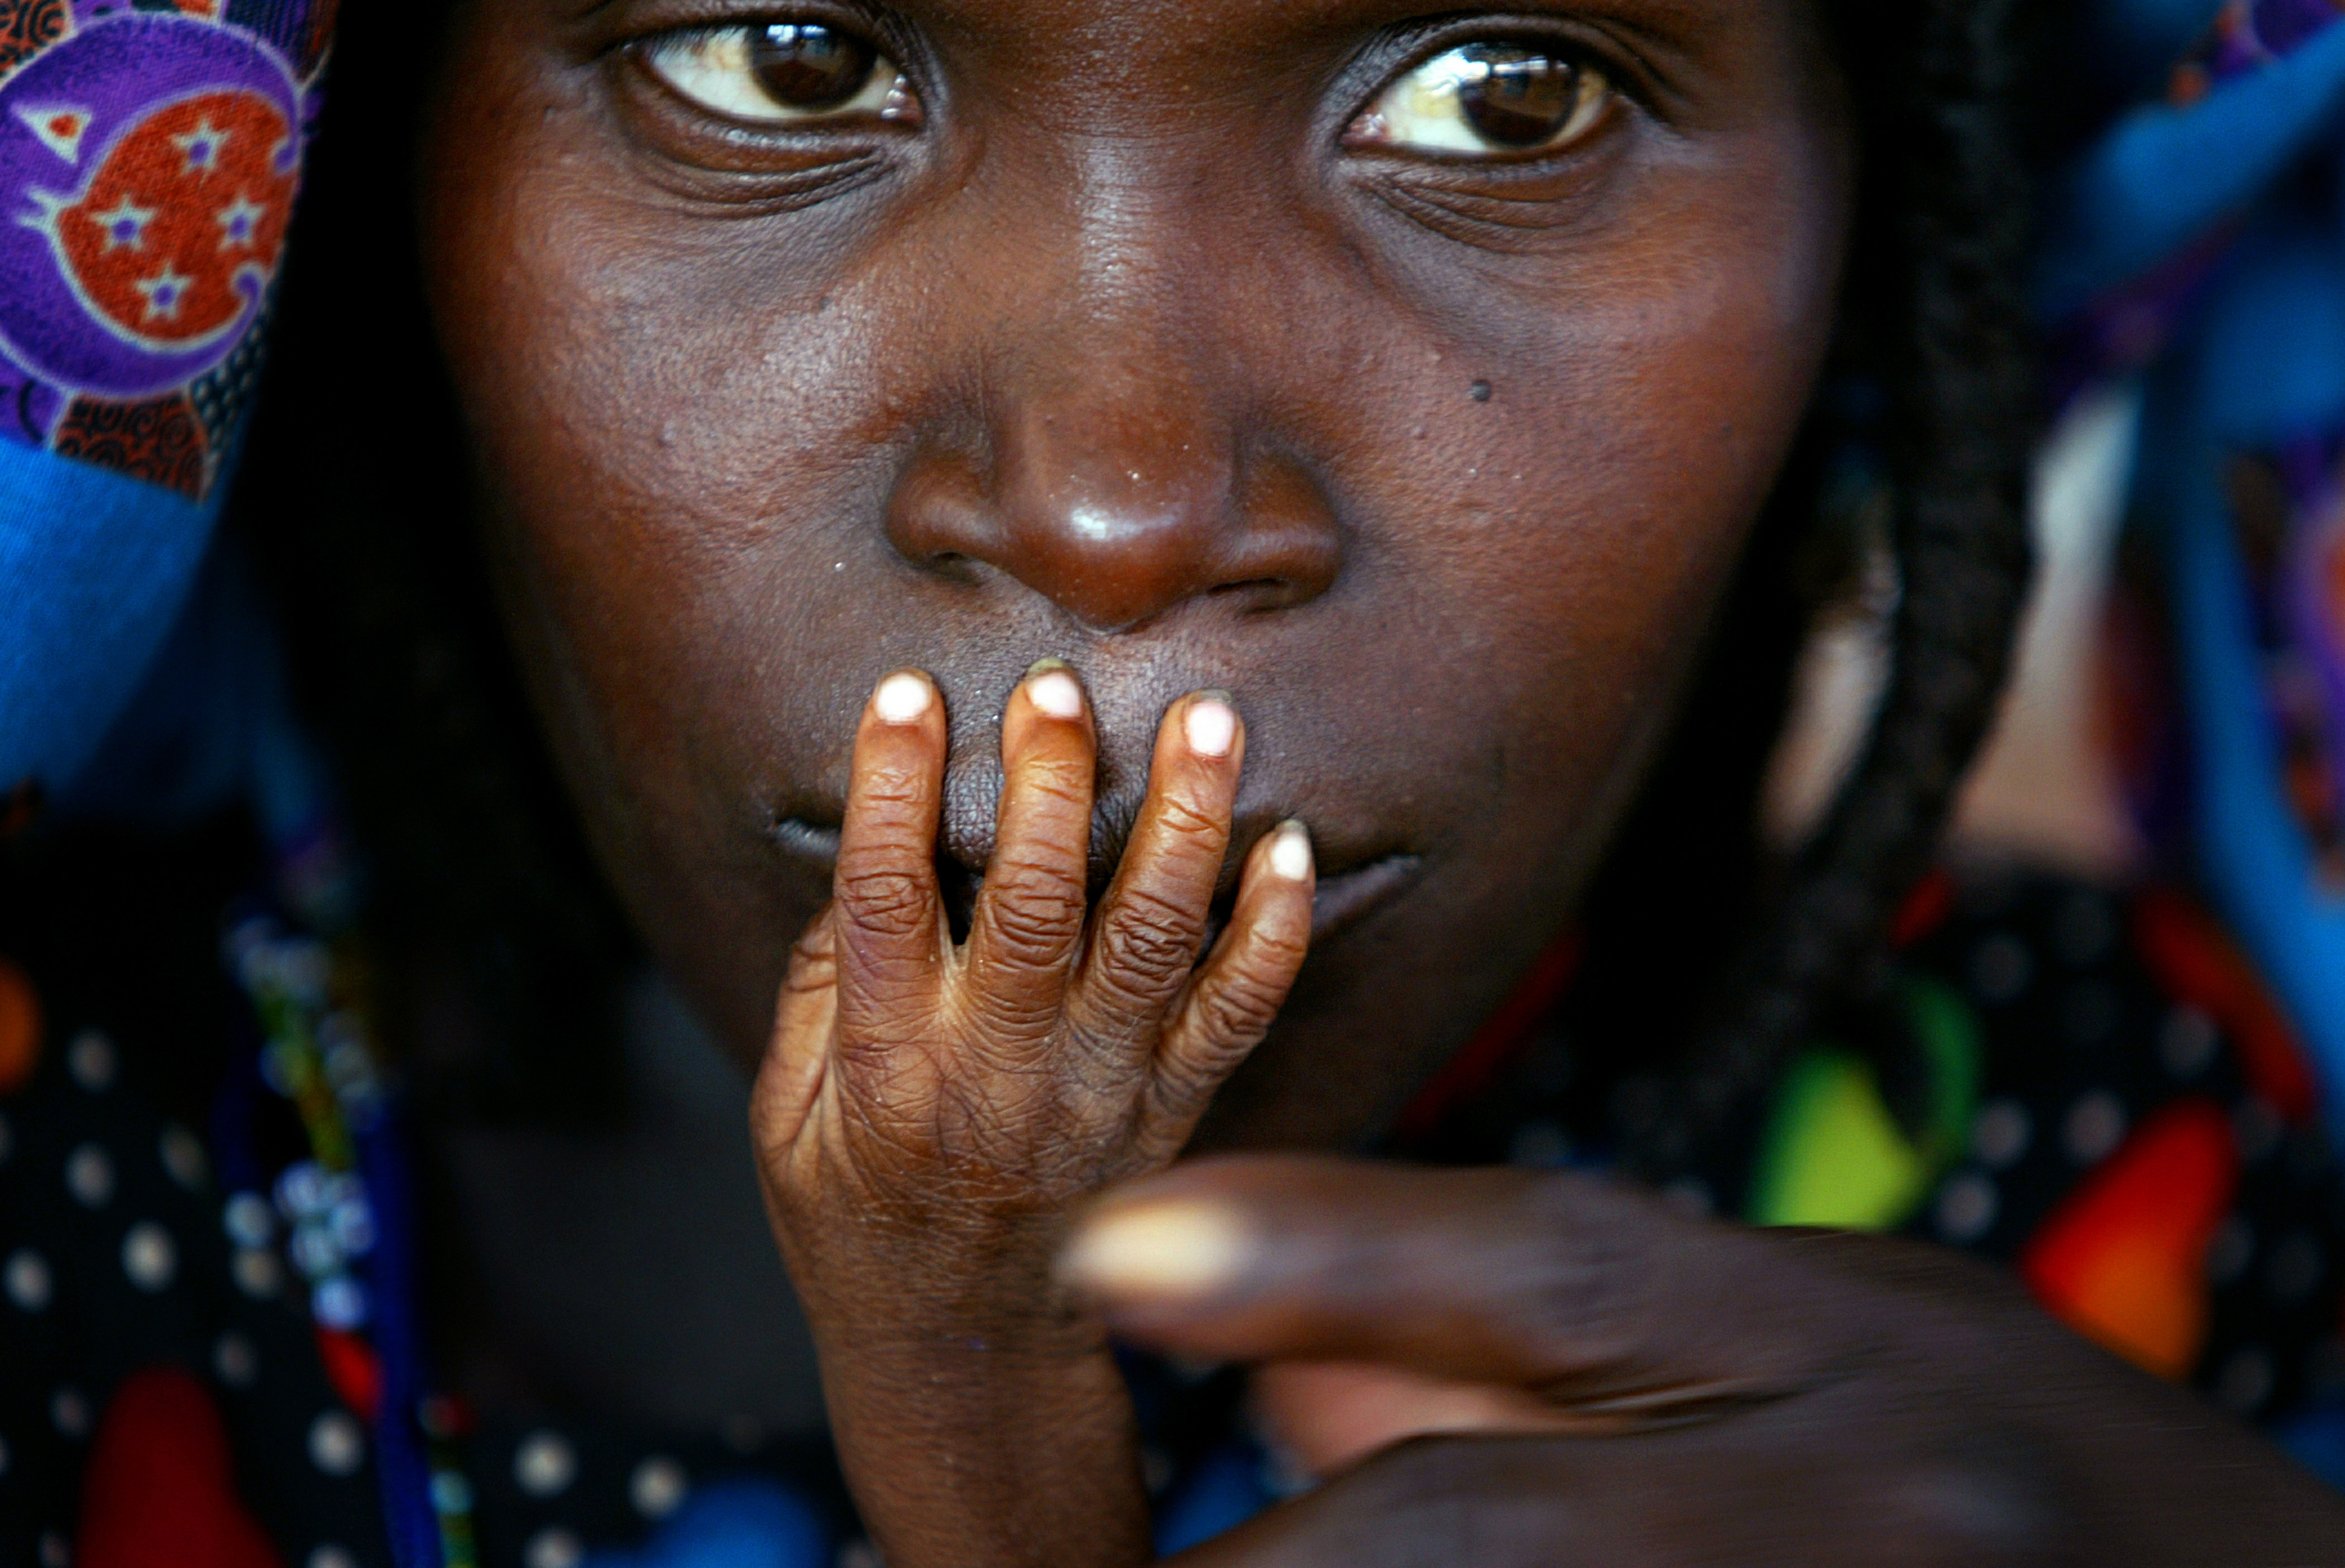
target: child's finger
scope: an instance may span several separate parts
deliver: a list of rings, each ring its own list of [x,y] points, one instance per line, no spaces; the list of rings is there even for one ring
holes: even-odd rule
[[[826,907],[815,917],[794,947],[777,1004],[776,1023],[752,1097],[752,1128],[762,1158],[781,1155],[797,1136],[818,1094],[828,1064],[826,1045],[831,1039],[838,1012],[838,956],[833,908]]]
[[[1153,1109],[1154,1134],[1184,1138],[1223,1081],[1266,1035],[1303,965],[1310,940],[1315,868],[1308,832],[1301,823],[1289,821],[1258,842],[1248,857],[1232,921],[1176,1010],[1158,1051]]]
[[[1080,980],[1069,1005],[1070,1021],[1086,1036],[1154,1043],[1160,1024],[1194,970],[1229,843],[1232,812],[1243,763],[1245,734],[1233,704],[1222,693],[1200,693],[1176,703],[1162,721],[1153,756],[1149,791],[1110,888],[1101,905]]]
[[[998,809],[995,849],[975,903],[959,1007],[1010,1041],[1047,1039],[1059,1021],[1067,982],[1087,912],[1089,838],[1097,765],[1095,731],[1081,684],[1064,663],[1047,659],[1030,671],[1004,709],[1002,736],[1005,781]]]
[[[908,1019],[932,1017],[949,942],[934,863],[947,737],[942,701],[926,674],[903,671],[882,680],[867,706],[858,733],[834,887],[834,927],[841,1019],[850,1037],[885,1042],[903,1035]]]

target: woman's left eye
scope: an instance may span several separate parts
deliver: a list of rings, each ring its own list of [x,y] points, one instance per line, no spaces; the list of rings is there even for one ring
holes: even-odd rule
[[[764,126],[874,117],[898,122],[918,121],[919,105],[902,71],[868,40],[832,26],[803,23],[774,23],[696,30],[657,37],[640,46],[644,62],[670,88],[702,107],[735,119]]]
[[[1455,47],[1413,67],[1387,86],[1345,136],[1349,144],[1451,154],[1496,155],[1551,150],[1578,140],[1596,126],[1615,95],[1606,75],[1588,64],[1534,44],[1487,42]]]

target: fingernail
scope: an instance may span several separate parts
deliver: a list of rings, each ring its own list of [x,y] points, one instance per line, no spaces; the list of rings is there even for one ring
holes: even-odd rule
[[[1030,702],[1046,716],[1061,720],[1074,720],[1081,716],[1083,701],[1081,689],[1065,661],[1049,657],[1031,665],[1024,680]]]
[[[1225,693],[1206,693],[1193,699],[1183,720],[1184,739],[1193,753],[1210,758],[1226,758],[1233,748],[1238,719]]]
[[[1255,1244],[1238,1217],[1223,1207],[1187,1200],[1144,1204],[1096,1219],[1081,1232],[1061,1259],[1061,1274],[1070,1283],[1100,1295],[1129,1300],[1202,1298],[1224,1289],[1237,1279],[1253,1259]]]
[[[889,676],[879,684],[874,698],[875,711],[883,723],[898,725],[912,723],[925,715],[933,699],[933,690],[926,679],[916,673],[903,673]]]
[[[1314,854],[1307,828],[1299,821],[1289,821],[1277,829],[1269,856],[1274,874],[1286,880],[1296,882],[1308,881],[1313,872]]]

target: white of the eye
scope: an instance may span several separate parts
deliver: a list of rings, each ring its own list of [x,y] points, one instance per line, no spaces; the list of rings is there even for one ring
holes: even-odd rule
[[[807,110],[777,103],[761,86],[751,65],[751,36],[746,29],[681,35],[660,40],[646,52],[647,64],[675,91],[705,107],[736,119],[766,123],[816,120],[858,114],[893,115],[903,89],[901,75],[885,56],[877,58],[870,80],[851,101],[819,110]]]
[[[1476,127],[1465,110],[1461,89],[1484,82],[1490,73],[1490,66],[1458,48],[1433,58],[1393,84],[1368,116],[1369,139],[1419,150],[1485,154],[1494,151],[1494,143]],[[1562,145],[1586,130],[1602,99],[1603,87],[1592,76],[1584,77],[1580,99],[1570,120],[1548,145]]]

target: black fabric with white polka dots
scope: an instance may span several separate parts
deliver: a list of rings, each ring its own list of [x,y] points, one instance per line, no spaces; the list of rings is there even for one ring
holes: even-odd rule
[[[0,946],[31,969],[47,1008],[50,1042],[31,1081],[0,1101],[0,1564],[66,1562],[89,1436],[124,1378],[160,1361],[183,1367],[213,1390],[228,1430],[239,1492],[290,1568],[391,1568],[367,1432],[335,1391],[288,1270],[251,1235],[264,1219],[225,1209],[210,1168],[221,1146],[205,1125],[212,1083],[233,1055],[234,1002],[205,966],[221,904],[174,936],[202,956],[159,958],[161,928],[109,939],[122,905],[96,898],[80,922],[28,922],[23,901],[0,901]],[[2014,1259],[2058,1203],[2157,1108],[2189,1093],[2227,1108],[2245,1167],[2236,1202],[2209,1249],[2214,1322],[2196,1381],[2242,1414],[2276,1417],[2313,1396],[2345,1394],[2345,1351],[2335,1331],[2345,1230],[2336,1175],[2316,1132],[2287,1122],[2252,1087],[2223,1030],[2164,991],[2127,942],[2123,903],[2074,885],[2004,878],[1976,887],[1905,962],[1964,992],[1985,1030],[1984,1074],[1970,1140],[1913,1222],[1916,1233],[2000,1259]],[[820,1440],[777,1442],[751,1429],[701,1434],[629,1432],[490,1410],[462,1446],[481,1563],[498,1568],[571,1568],[589,1548],[635,1542],[705,1479],[747,1473],[778,1477],[843,1525],[848,1504]],[[1552,1037],[1455,1119],[1440,1153],[1458,1159],[1562,1161],[1596,1142]]]

